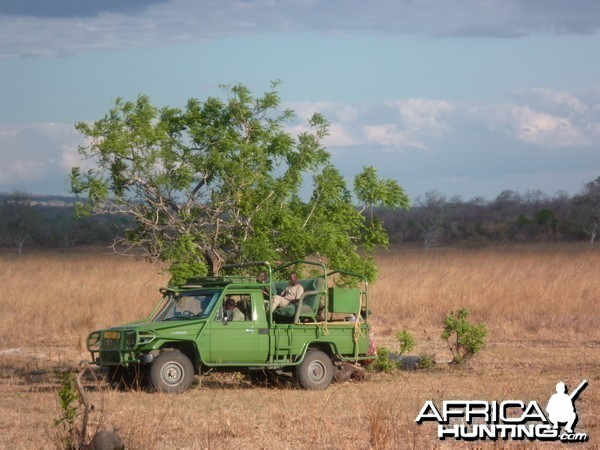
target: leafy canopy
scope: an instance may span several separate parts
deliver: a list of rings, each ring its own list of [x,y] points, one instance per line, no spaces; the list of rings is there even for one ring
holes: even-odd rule
[[[257,98],[242,84],[224,87],[225,98],[189,99],[185,108],[155,107],[144,94],[133,101],[118,100],[105,117],[93,123],[79,123],[75,126],[87,139],[87,144],[79,149],[81,156],[91,162],[93,168],[87,171],[75,166],[71,174],[71,191],[86,198],[77,211],[84,214],[110,213],[131,217],[135,225],[115,244],[141,247],[150,258],[169,262],[174,284],[192,276],[217,273],[222,264],[253,260],[288,261],[312,256],[325,260],[336,269],[364,273],[372,280],[376,274],[373,259],[364,255],[388,243],[387,233],[372,213],[374,207],[407,208],[410,200],[395,180],[378,180],[375,168],[367,167],[355,179],[354,194],[361,206],[355,206],[353,194],[321,143],[328,132],[328,121],[316,112],[301,133],[294,135],[288,130],[295,113],[281,109],[276,82],[269,91]],[[301,186],[312,176],[312,196],[306,201],[300,195]]]

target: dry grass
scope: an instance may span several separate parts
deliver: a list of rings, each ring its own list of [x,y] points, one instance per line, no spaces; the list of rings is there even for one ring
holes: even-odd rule
[[[491,331],[488,345],[471,366],[450,368],[440,364],[434,371],[377,375],[365,383],[334,385],[326,392],[307,392],[292,388],[271,389],[255,388],[232,377],[210,377],[182,396],[101,391],[90,394],[97,410],[91,418],[103,429],[118,428],[129,448],[414,448],[462,448],[461,442],[438,441],[432,426],[413,423],[424,400],[463,399],[533,399],[544,405],[559,379],[572,386],[587,377],[591,384],[577,402],[580,428],[592,436],[587,448],[598,448],[600,403],[600,314],[598,303],[600,296],[600,253],[566,246],[497,248],[470,251],[443,249],[427,252],[400,248],[379,256],[380,278],[372,287],[372,322],[379,342],[393,344],[395,332],[406,327],[420,342],[415,352],[435,353],[439,360],[450,359],[440,336],[442,317],[461,306],[470,309],[474,320],[486,322]],[[157,289],[167,281],[157,265],[108,255],[46,253],[16,258],[9,255],[0,256],[0,271],[3,289],[0,308],[0,448],[54,448],[52,420],[58,416],[55,381],[47,375],[50,369],[67,369],[86,357],[83,344],[86,334],[93,329],[137,319],[147,314],[158,297]],[[502,442],[500,447],[525,448],[522,443]]]
[[[165,275],[160,275],[160,267],[141,260],[113,255],[82,253],[70,254],[49,252],[17,258],[11,255],[0,259],[0,271],[3,281],[3,292],[0,302],[3,313],[0,317],[0,348],[25,347],[45,348],[49,349],[61,346],[83,350],[85,337],[93,329],[139,319],[147,315],[160,297],[158,289],[169,280]]]
[[[449,312],[464,307],[469,310],[474,321],[486,323],[490,329],[492,339],[519,338],[525,337],[548,339],[558,336],[579,339],[597,338],[600,327],[600,308],[597,303],[600,296],[600,252],[586,252],[582,247],[558,246],[516,246],[479,250],[440,249],[429,253],[415,250],[397,250],[379,256],[380,277],[371,290],[373,300],[374,322],[384,336],[392,334],[393,330],[405,327],[416,331],[439,329],[440,322]]]

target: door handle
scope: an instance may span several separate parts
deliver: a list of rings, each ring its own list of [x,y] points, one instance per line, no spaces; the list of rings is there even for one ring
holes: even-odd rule
[[[246,333],[253,333],[254,330],[252,329],[246,329],[246,331],[245,329]]]

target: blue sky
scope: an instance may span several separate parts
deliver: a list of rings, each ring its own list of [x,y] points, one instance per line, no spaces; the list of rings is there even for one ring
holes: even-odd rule
[[[83,141],[73,127],[74,122],[97,120],[107,112],[116,96],[131,99],[144,92],[158,105],[183,106],[187,98],[221,95],[218,85],[242,82],[259,94],[275,79],[281,79],[280,93],[285,105],[294,108],[302,119],[319,110],[331,121],[331,134],[325,142],[335,162],[349,179],[365,165],[375,165],[383,176],[397,179],[413,198],[435,188],[448,196],[495,198],[504,189],[578,192],[584,183],[600,176],[600,4],[597,0],[377,0],[370,2],[354,0],[107,0],[99,1],[63,0],[0,0],[0,192],[21,188],[37,194],[68,194],[67,175],[71,166],[81,164],[76,148]]]

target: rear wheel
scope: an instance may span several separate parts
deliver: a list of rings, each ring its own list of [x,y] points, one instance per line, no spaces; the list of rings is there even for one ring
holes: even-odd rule
[[[189,358],[177,350],[169,350],[161,353],[155,358],[151,365],[150,372],[150,380],[154,388],[158,391],[166,393],[181,393],[188,389],[192,385],[194,373],[193,365]]]
[[[331,359],[327,354],[320,350],[309,350],[306,354],[304,359],[301,364],[296,367],[296,377],[301,387],[308,390],[325,390],[331,383],[333,375],[333,365]]]

